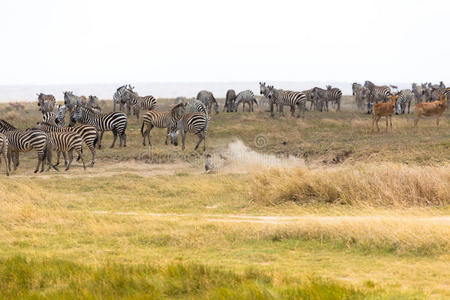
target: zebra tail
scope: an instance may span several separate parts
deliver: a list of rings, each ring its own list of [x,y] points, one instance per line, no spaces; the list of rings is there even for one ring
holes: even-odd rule
[[[143,132],[144,126],[144,121],[142,122],[141,131],[141,136],[144,137],[144,130]]]
[[[93,144],[94,146],[94,150],[96,146],[98,141],[98,132],[96,135],[96,139],[95,137]]]

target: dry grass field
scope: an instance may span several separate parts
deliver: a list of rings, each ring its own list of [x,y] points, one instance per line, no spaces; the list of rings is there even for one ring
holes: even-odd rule
[[[193,151],[197,137],[188,134],[185,152],[178,147],[164,145],[165,129],[152,130],[153,149],[142,146],[139,123],[133,115],[129,118],[127,147],[110,149],[112,134],[106,133],[94,167],[84,171],[80,163],[75,162],[69,171],[34,173],[36,153],[21,154],[21,166],[8,177],[4,175],[4,162],[0,169],[0,298],[73,298],[94,299],[98,298],[263,299],[450,299],[450,111],[445,112],[438,130],[433,120],[421,120],[417,129],[413,128],[413,115],[393,116],[393,132],[384,132],[384,122],[380,122],[382,132],[372,132],[370,116],[355,110],[352,97],[344,97],[343,112],[307,112],[305,119],[291,118],[286,107],[286,117],[271,118],[265,111],[212,114],[208,133],[207,151],[213,155],[217,170],[209,174],[204,173],[204,151]],[[25,112],[16,112],[4,104],[0,105],[0,117],[21,128],[32,127],[41,117],[34,103],[26,105]],[[162,109],[172,104],[173,100],[161,99]],[[112,111],[112,102],[103,102],[105,111]],[[90,151],[84,150],[85,161],[90,159]]]

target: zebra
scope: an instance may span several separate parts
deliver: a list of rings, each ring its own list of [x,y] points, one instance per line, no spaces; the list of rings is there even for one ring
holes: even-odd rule
[[[361,84],[355,82],[353,83],[352,84],[352,95],[355,96],[356,96],[356,93],[361,86]]]
[[[57,127],[47,123],[38,123],[36,127],[41,130],[45,132],[74,132],[80,135],[83,141],[91,152],[92,156],[90,167],[93,167],[95,162],[95,147],[98,140],[98,134],[97,130],[94,126],[81,124],[77,126],[73,127]],[[58,153],[56,166],[59,165],[60,153]],[[82,157],[78,156],[77,161]]]
[[[17,130],[17,128],[13,126],[13,125],[6,121],[2,119],[0,119],[0,133],[5,133],[3,132]]]
[[[81,96],[78,96],[74,95],[72,91],[65,91],[64,93],[63,91],[64,97],[64,104],[67,108],[69,111],[70,114],[76,106],[79,105],[85,105],[86,103],[85,97]]]
[[[305,117],[306,103],[306,96],[303,92],[299,92],[277,89],[272,86],[268,86],[269,91],[268,96],[269,100],[273,99],[273,103],[275,103],[279,106],[279,110],[280,114],[284,114],[283,110],[283,106],[286,105],[290,106],[291,110],[291,115],[294,116],[295,110],[295,106],[298,106],[299,111],[297,117],[299,118],[303,109],[303,118]],[[271,104],[271,116],[273,116],[273,104]]]
[[[219,105],[216,100],[212,92],[204,90],[200,90],[202,91],[198,92],[196,99],[201,101],[204,103],[208,110],[208,113],[211,114],[211,109],[214,104],[214,110],[217,115],[219,112]]]
[[[200,101],[194,98],[187,102],[185,106],[186,108],[186,112],[191,113],[197,112],[201,112],[204,113],[209,119],[207,109],[203,102]]]
[[[49,94],[50,95],[48,95],[41,93],[40,94],[36,94],[38,97],[38,103],[39,109],[42,113],[49,112],[53,111],[56,101],[54,96]]]
[[[423,87],[423,85],[418,85],[415,83],[413,83],[412,86],[412,92],[414,93],[415,103],[416,104],[423,102],[424,98],[424,95],[425,91]]]
[[[47,112],[43,114],[42,118],[42,122],[51,124],[52,125],[56,126],[61,127],[65,126],[65,120],[66,106],[64,105],[57,105],[57,109],[56,112]]]
[[[358,108],[358,109],[363,110],[364,108],[364,103],[367,102],[368,92],[368,90],[364,87],[360,85],[359,86],[355,93],[355,101]]]
[[[44,161],[47,154],[50,159],[51,154],[48,148],[48,138],[45,132],[38,130],[31,129],[26,131],[18,130],[11,130],[2,132],[7,138],[9,143],[8,164],[9,170],[11,167],[11,158],[13,162],[14,170],[16,170],[19,165],[19,152],[28,152],[34,149],[38,155],[38,162],[36,167],[34,173],[38,172],[40,165],[42,173],[44,170]],[[4,130],[1,126],[0,130]]]
[[[82,124],[87,124],[93,126],[100,132],[98,140],[98,148],[101,149],[101,143],[103,135],[105,131],[112,131],[114,137],[113,142],[110,148],[114,147],[118,135],[120,139],[120,145],[118,146],[122,147],[122,142],[124,147],[126,147],[126,136],[127,118],[125,114],[121,112],[114,112],[103,114],[104,113],[99,114],[88,108],[81,106],[77,106],[71,114],[69,126],[74,126],[78,122]]]
[[[6,170],[6,175],[9,176],[9,165],[7,157],[9,145],[9,142],[5,134],[1,133],[0,134],[0,153],[2,156],[5,162]],[[1,162],[1,157],[0,159],[0,164]]]
[[[128,92],[127,94],[126,91],[130,91],[133,92],[134,87],[128,84],[129,85],[124,85],[118,88],[117,89],[113,96],[113,100],[114,106],[113,110],[115,113],[116,109],[116,104],[119,104],[119,110],[122,112],[124,109],[125,104],[130,100],[130,96]]]
[[[327,104],[327,112],[328,110],[328,102],[331,101],[333,106],[335,105],[337,106],[336,111],[340,111],[341,100],[342,96],[342,91],[338,88],[332,88],[332,86],[331,85],[327,85],[327,95],[328,101],[326,102]]]
[[[174,105],[178,104],[183,103],[186,101],[186,97],[179,96],[178,98],[177,96],[174,100]]]
[[[160,128],[167,128],[167,133],[165,143],[167,146],[168,135],[171,123],[176,123],[179,118],[185,113],[186,109],[184,103],[176,104],[170,111],[157,111],[151,110],[146,113],[143,118],[141,129],[141,134],[143,138],[143,147],[145,144],[146,137],[148,138],[149,146],[152,147],[152,144],[150,138],[150,132],[153,127]]]
[[[368,114],[371,114],[372,112],[373,105],[381,101],[386,102],[391,95],[392,95],[390,87],[386,86],[377,86],[370,81],[366,80],[364,86],[369,91],[367,105]]]
[[[274,104],[270,98],[269,100],[268,97],[269,90],[268,87],[267,87],[265,82],[259,82],[260,88],[260,95],[262,95],[263,96],[261,100],[260,101],[260,105],[263,106],[264,99],[268,99],[270,109],[274,110],[273,109],[273,106]],[[277,112],[278,110],[278,105],[277,107]],[[271,110],[266,111],[268,112],[271,111]]]
[[[233,112],[233,106],[235,102],[236,98],[236,94],[235,90],[231,89],[230,89],[228,90],[227,90],[224,107],[223,106],[223,111],[232,112]]]
[[[242,103],[243,111],[244,113],[245,109],[245,104],[248,104],[249,110],[249,112],[254,112],[253,105],[255,102],[257,106],[258,104],[258,103],[252,91],[250,90],[246,90],[241,92],[236,96],[236,97],[235,101],[233,105],[233,111],[236,112],[238,107],[240,103]]]
[[[197,150],[202,140],[204,141],[203,151],[206,152],[206,144],[207,130],[209,122],[208,117],[203,113],[198,112],[196,113],[187,113],[181,116],[181,118],[176,122],[172,122],[170,125],[170,129],[168,135],[171,139],[171,143],[176,146],[178,145],[178,129],[182,137],[182,150],[185,150],[185,142],[186,134],[189,132],[196,134],[199,138],[194,150]]]
[[[129,114],[131,106],[132,108],[133,106],[134,113],[136,116],[139,121],[139,119],[141,110],[152,110],[156,107],[157,101],[154,97],[150,95],[141,97],[135,92],[128,90],[124,90],[126,91],[124,92],[128,94],[128,99],[127,103],[128,113]]]
[[[76,132],[70,132],[68,131],[64,132],[60,132],[50,131],[46,133],[48,138],[48,143],[52,151],[56,151],[58,154],[58,162],[59,160],[59,155],[62,151],[64,157],[65,163],[67,166],[65,170],[68,171],[70,167],[73,160],[73,149],[77,152],[82,162],[84,170],[86,169],[83,157],[82,156],[82,137]],[[49,164],[47,171],[53,166],[56,170],[56,165],[52,165],[51,158]],[[66,152],[68,152],[69,161],[67,162],[66,156]]]
[[[98,113],[101,113],[101,106],[100,108],[98,97],[93,95],[91,95],[87,98],[89,99],[86,106],[90,108],[94,111]]]
[[[410,108],[411,102],[414,97],[414,93],[409,89],[406,89],[402,90],[397,94],[398,96],[395,108],[395,113],[396,115],[401,114],[405,114],[406,106],[408,106],[408,115],[410,112]]]
[[[311,102],[309,110],[312,110],[313,104],[315,104],[314,102],[313,95],[313,89],[311,89],[307,90],[301,91],[305,94],[307,99],[306,100],[307,102]],[[318,106],[314,105],[315,107],[316,109],[317,107]]]
[[[315,101],[316,106],[319,111],[323,111],[326,106],[328,112],[328,91],[324,89],[318,87],[314,87],[312,90],[312,96],[314,103]]]

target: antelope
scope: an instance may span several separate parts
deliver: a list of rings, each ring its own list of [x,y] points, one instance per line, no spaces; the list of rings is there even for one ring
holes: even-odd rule
[[[396,103],[396,101],[398,96],[397,94],[393,94],[389,97],[391,98],[391,102],[382,103],[378,103],[373,106],[373,114],[372,127],[372,131],[373,131],[375,123],[376,123],[377,129],[379,133],[380,130],[378,124],[378,123],[382,116],[386,117],[386,133],[388,129],[388,121],[390,121],[391,132],[392,130],[392,115],[394,114],[394,110]]]
[[[447,105],[446,96],[445,94],[440,94],[440,98],[438,101],[428,102],[424,102],[416,104],[415,109],[416,114],[416,118],[414,122],[414,126],[417,127],[418,122],[422,116],[429,117],[436,117],[436,125],[438,129],[439,127],[439,119],[442,114],[445,110]]]

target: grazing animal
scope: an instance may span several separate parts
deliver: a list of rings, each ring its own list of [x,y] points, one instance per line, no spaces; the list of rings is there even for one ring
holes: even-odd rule
[[[170,130],[170,125],[177,122],[186,111],[185,105],[182,103],[176,105],[169,111],[156,111],[152,110],[147,112],[143,117],[141,129],[141,134],[143,138],[143,145],[145,146],[146,137],[148,138],[149,146],[153,147],[150,138],[150,132],[153,127],[160,128],[167,128],[167,131],[165,143],[167,146],[168,134]]]
[[[337,106],[336,111],[340,111],[341,100],[342,96],[342,91],[338,88],[333,88],[329,85],[327,85],[327,99],[326,103],[327,107],[327,112],[328,110],[328,102],[331,102],[333,106],[335,105]]]
[[[49,94],[50,95],[45,95],[47,94],[39,93],[41,94],[36,94],[38,97],[38,106],[40,107],[39,110],[43,113],[49,112],[53,111],[56,101],[54,96]]]
[[[3,158],[5,162],[6,170],[6,175],[9,176],[9,163],[7,157],[9,145],[9,142],[6,136],[2,133],[0,133],[0,154]],[[0,159],[0,164],[1,162],[1,157]]]
[[[47,112],[43,114],[42,118],[42,122],[52,124],[50,125],[61,127],[65,126],[65,120],[66,106],[64,105],[56,105],[57,108],[56,112]]]
[[[360,85],[359,86],[355,93],[355,99],[358,109],[363,110],[366,102],[368,102],[368,90],[364,87]]]
[[[226,97],[224,106],[223,111],[225,111],[225,108],[227,112],[233,112],[233,106],[235,102],[236,98],[236,95],[235,90],[231,89],[229,89],[226,94]]]
[[[198,93],[196,99],[199,100],[204,103],[208,110],[208,113],[211,114],[211,109],[214,105],[214,110],[217,115],[219,112],[219,105],[216,100],[212,92],[204,90],[203,90],[199,92]]]
[[[276,89],[272,86],[268,86],[269,91],[268,96],[269,100],[273,100],[271,107],[271,115],[273,118],[273,103],[278,105],[279,107],[280,114],[284,114],[283,109],[284,105],[290,106],[291,115],[294,116],[296,105],[298,108],[298,113],[297,117],[299,118],[301,115],[301,111],[303,111],[303,119],[305,115],[306,105],[306,95],[301,92],[290,91],[286,90]]]
[[[185,105],[185,112],[189,113],[200,112],[204,113],[208,118],[208,114],[206,106],[200,101],[194,98],[188,101]]]
[[[412,99],[414,98],[414,94],[411,90],[407,89],[404,89],[399,92],[397,101],[396,105],[395,114],[405,114],[406,106],[408,107],[408,115],[410,112],[410,108]]]
[[[90,95],[88,99],[89,99],[86,106],[94,111],[98,113],[101,113],[101,108],[99,104],[99,101],[97,96]]]
[[[0,132],[3,133],[7,131],[9,131],[16,130],[17,128],[13,126],[13,125],[2,119],[0,119]]]
[[[38,123],[36,127],[41,130],[47,132],[74,132],[80,135],[83,141],[87,146],[91,152],[92,158],[90,166],[93,167],[95,162],[95,147],[98,140],[98,131],[94,126],[81,124],[77,126],[71,127],[57,127],[47,123]],[[57,162],[57,166],[59,163],[60,153],[58,153]],[[78,156],[77,161],[81,158]]]
[[[370,81],[365,81],[364,87],[368,89],[369,91],[368,99],[370,104],[371,103],[386,102],[391,94],[391,90],[390,87],[386,86],[377,86]]]
[[[270,109],[267,111],[271,111],[269,112],[273,113],[273,106],[275,105],[278,112],[278,107],[273,101],[273,99],[270,99],[268,98],[269,88],[267,87],[265,82],[259,82],[260,88],[260,95],[264,95],[263,96],[260,102],[261,106],[263,105],[262,101],[264,100],[262,99],[267,99],[269,103]],[[273,117],[273,114],[272,115]]]
[[[203,151],[206,151],[206,142],[207,130],[209,121],[207,116],[203,113],[186,113],[176,122],[171,123],[170,128],[168,135],[171,139],[171,143],[176,146],[178,145],[178,129],[182,137],[182,150],[186,149],[185,148],[185,138],[187,133],[190,132],[195,134],[199,137],[199,141],[196,145],[194,150],[196,150],[203,139],[204,145]]]
[[[34,173],[38,172],[40,165],[42,173],[44,170],[44,160],[46,155],[51,155],[50,151],[47,148],[48,144],[48,140],[47,135],[43,131],[31,129],[26,131],[17,130],[6,131],[2,133],[7,137],[9,144],[8,163],[9,169],[11,166],[11,158],[13,162],[14,170],[16,170],[19,165],[19,152],[28,152],[32,150],[36,150],[38,157],[38,162]]]
[[[355,96],[356,96],[356,93],[359,88],[363,86],[362,85],[358,83],[354,82],[353,84],[352,82],[352,95]]]
[[[114,105],[113,110],[115,113],[116,109],[116,104],[119,104],[119,110],[122,112],[124,109],[125,104],[130,100],[130,94],[125,92],[128,91],[133,92],[134,87],[130,85],[123,85],[117,89],[113,96],[113,103]]]
[[[179,96],[181,97],[177,97],[174,99],[174,103],[175,105],[177,104],[184,103],[186,101],[186,97],[183,97]]]
[[[446,95],[441,93],[439,101],[435,101],[428,103],[425,102],[416,104],[415,108],[416,118],[414,122],[414,126],[417,127],[417,125],[422,116],[429,117],[435,117],[436,119],[436,125],[439,129],[439,121],[440,117],[443,113],[445,110],[447,106]]]
[[[415,102],[416,104],[420,103],[424,101],[424,95],[425,91],[422,85],[418,85],[415,83],[413,83],[412,86],[412,91],[414,94]]]
[[[313,89],[308,89],[310,90],[306,90],[302,91],[306,96],[307,99],[306,100],[311,103],[310,106],[309,110],[312,110],[314,104],[314,108],[317,109],[317,106],[315,104],[313,94]]]
[[[128,98],[127,104],[128,112],[128,114],[132,106],[135,116],[136,114],[137,120],[139,120],[141,110],[152,110],[156,107],[157,101],[154,97],[150,95],[142,97],[139,96],[136,92],[128,90],[124,91],[129,95]]]
[[[119,146],[122,147],[122,143],[125,148],[126,146],[126,136],[127,118],[125,114],[121,112],[113,112],[104,114],[95,112],[89,108],[81,106],[77,106],[71,114],[70,117],[70,122],[69,126],[74,126],[77,122],[93,126],[97,129],[100,133],[97,144],[100,150],[101,146],[101,143],[103,135],[105,131],[112,131],[114,137],[113,142],[110,148],[114,147],[118,135],[119,136],[120,142]]]
[[[58,161],[59,159],[59,155],[62,151],[64,158],[66,167],[66,171],[70,169],[71,164],[73,160],[73,151],[75,150],[78,154],[81,159],[84,169],[86,169],[83,157],[82,156],[82,138],[78,133],[74,132],[55,132],[47,132],[48,142],[49,146],[52,151],[56,151],[58,154]],[[52,167],[56,168],[56,166],[52,164],[51,159],[49,159],[49,165],[47,171]],[[68,152],[69,160],[67,164],[66,152]]]
[[[386,117],[386,133],[388,129],[388,121],[390,121],[390,126],[392,131],[392,115],[394,114],[394,110],[397,98],[397,94],[393,94],[389,97],[391,97],[391,102],[383,103],[378,103],[373,106],[372,132],[373,131],[375,123],[376,123],[377,129],[379,133],[380,130],[378,124],[378,123],[382,116]]]
[[[66,91],[62,94],[64,94],[64,104],[69,111],[70,114],[76,106],[79,105],[86,105],[86,102],[84,97],[74,95],[72,91]]]
[[[236,112],[238,107],[240,103],[242,103],[243,111],[244,113],[245,109],[245,104],[249,104],[248,105],[249,112],[254,112],[253,105],[255,102],[257,106],[258,104],[258,103],[252,91],[250,90],[246,90],[241,92],[236,96],[236,97],[235,101],[233,105],[233,111]]]

